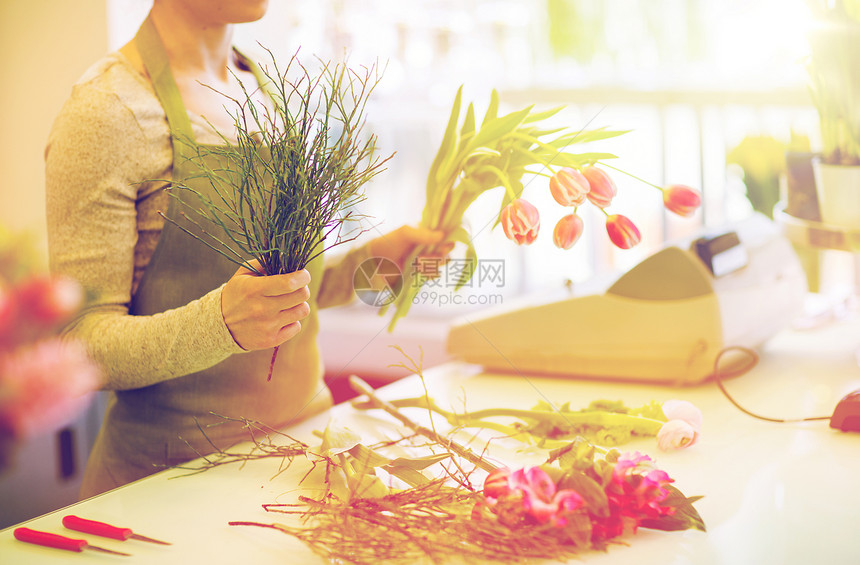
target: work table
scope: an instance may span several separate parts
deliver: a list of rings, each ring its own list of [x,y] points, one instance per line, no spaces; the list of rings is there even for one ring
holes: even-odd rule
[[[731,405],[712,380],[690,388],[485,372],[473,365],[451,363],[424,370],[429,395],[445,407],[476,409],[490,407],[529,408],[542,399],[579,408],[596,399],[623,400],[629,407],[676,398],[692,401],[705,413],[701,438],[690,448],[671,452],[659,451],[653,438],[637,440],[619,448],[649,454],[687,496],[704,495],[695,505],[709,531],[663,532],[644,530],[603,552],[583,553],[581,561],[605,564],[760,564],[854,563],[860,555],[858,540],[860,497],[860,434],[832,430],[826,421],[775,423],[754,419]],[[278,475],[280,460],[266,459],[217,467],[195,475],[179,469],[167,469],[147,478],[18,525],[89,540],[92,544],[133,554],[126,558],[87,552],[79,554],[25,544],[13,539],[13,527],[0,532],[0,562],[20,565],[95,562],[179,564],[200,563],[324,563],[297,539],[270,529],[229,526],[229,521],[286,522],[288,516],[264,512],[262,504],[294,501],[301,488],[297,485],[309,468],[307,461],[297,459],[291,467]],[[785,330],[759,348],[760,363],[745,375],[724,380],[727,389],[746,408],[771,417],[794,418],[830,415],[837,401],[852,390],[860,389],[860,321],[855,317],[810,330]],[[332,418],[371,440],[403,430],[381,411],[359,411],[347,403],[283,431],[314,446],[319,443],[313,430],[322,430]],[[166,547],[135,541],[121,542],[65,530],[60,521],[67,514],[108,522],[174,544]],[[418,377],[409,377],[379,390],[380,396],[390,399],[419,396],[424,390]],[[535,455],[501,451],[492,455],[518,468]]]

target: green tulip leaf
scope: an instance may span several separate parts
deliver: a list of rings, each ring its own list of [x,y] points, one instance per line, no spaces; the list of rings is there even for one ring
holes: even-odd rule
[[[484,117],[482,121],[482,126],[491,120],[496,118],[498,110],[499,104],[499,98],[498,93],[494,88],[491,93],[491,97],[489,105],[487,109]]]
[[[530,107],[506,115],[502,117],[492,119],[482,125],[473,141],[476,146],[480,146],[502,137],[514,131],[523,121],[529,115]]]
[[[460,132],[461,137],[471,136],[475,131],[475,123],[474,108],[473,103],[469,103],[465,117],[463,123],[461,127]]]

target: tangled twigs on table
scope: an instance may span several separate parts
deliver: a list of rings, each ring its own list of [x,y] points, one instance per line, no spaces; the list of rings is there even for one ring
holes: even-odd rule
[[[419,425],[405,416],[390,403],[378,397],[370,385],[355,375],[350,375],[349,380],[350,386],[357,392],[366,395],[375,406],[385,411],[413,431],[430,439],[454,452],[483,470],[490,472],[496,469],[496,467],[470,450],[449,439],[442,436],[432,430]]]
[[[360,564],[394,563],[404,565],[418,562],[445,563],[455,560],[462,563],[527,563],[537,559],[567,560],[581,552],[581,548],[567,544],[559,544],[555,529],[549,524],[524,524],[515,531],[498,520],[472,519],[472,510],[481,494],[464,489],[447,486],[443,480],[437,480],[420,486],[395,492],[380,498],[356,498],[346,503],[330,497],[321,500],[299,497],[299,504],[267,505],[266,511],[298,516],[298,522],[270,523],[247,521],[229,522],[230,526],[254,526],[277,530],[301,540],[316,554],[330,562]]]
[[[304,456],[310,446],[287,434],[246,418],[236,418],[220,415],[211,411],[211,415],[222,419],[222,423],[238,423],[249,432],[249,439],[253,444],[253,448],[249,451],[242,449],[231,451],[226,450],[215,444],[199,421],[195,420],[198,429],[207,443],[211,446],[212,450],[207,453],[202,452],[186,439],[180,437],[188,447],[197,454],[200,461],[196,462],[197,466],[179,465],[175,468],[190,471],[189,475],[200,473],[215,467],[238,462],[242,464],[252,460],[270,458],[282,458],[282,463],[276,476],[286,470],[296,456]],[[286,443],[279,443],[273,440],[272,436],[283,438]],[[264,438],[258,438],[255,432],[262,434]]]

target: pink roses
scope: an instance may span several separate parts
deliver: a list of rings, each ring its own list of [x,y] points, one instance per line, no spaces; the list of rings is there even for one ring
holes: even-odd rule
[[[484,495],[487,507],[504,523],[510,526],[514,526],[521,522],[543,524],[549,524],[554,527],[563,528],[568,524],[571,514],[584,506],[584,500],[580,494],[572,490],[559,490],[548,474],[538,466],[512,471],[506,468],[499,468],[489,474],[484,484]]]
[[[672,502],[684,499],[669,499],[672,480],[665,471],[654,468],[649,457],[638,452],[621,454],[614,455],[585,467],[579,465],[561,474],[558,484],[552,480],[549,473],[540,467],[531,467],[512,471],[506,468],[500,468],[490,473],[484,482],[483,499],[476,504],[472,515],[474,519],[493,518],[512,528],[528,525],[548,527],[563,539],[584,541],[580,538],[585,531],[587,543],[599,547],[607,540],[629,533],[634,533],[641,526],[660,528],[659,519],[674,515],[676,509]],[[585,490],[579,492],[571,485],[578,485]]]

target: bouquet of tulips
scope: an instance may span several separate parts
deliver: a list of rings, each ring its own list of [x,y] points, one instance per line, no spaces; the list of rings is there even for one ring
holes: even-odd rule
[[[602,128],[575,131],[568,128],[549,127],[543,124],[558,113],[562,107],[535,113],[532,106],[498,117],[499,95],[493,90],[489,106],[480,125],[476,125],[474,105],[469,104],[461,123],[460,118],[462,86],[457,93],[441,145],[428,173],[426,188],[426,202],[420,226],[447,234],[446,241],[466,245],[464,266],[456,285],[457,290],[468,282],[474,272],[477,258],[470,236],[463,224],[464,214],[477,198],[487,190],[504,187],[499,214],[494,225],[501,224],[506,236],[520,246],[534,242],[540,230],[540,216],[536,207],[523,198],[524,185],[523,178],[526,174],[550,177],[550,190],[557,203],[574,209],[557,223],[553,235],[555,245],[566,250],[573,246],[583,232],[583,222],[576,208],[587,200],[606,213],[606,228],[611,241],[623,250],[636,245],[641,238],[639,231],[630,219],[620,214],[609,214],[606,209],[617,194],[617,188],[610,176],[596,164],[607,167],[605,161],[617,157],[610,153],[587,152],[574,153],[567,150],[572,145],[603,140],[626,133]],[[664,188],[642,181],[662,191],[664,202],[668,209],[682,215],[690,215],[699,206],[701,198],[697,191],[684,185],[672,185]],[[416,295],[431,274],[414,269],[401,292],[393,302],[394,311],[389,327],[391,331],[399,319],[406,315]],[[413,258],[432,255],[432,249],[417,248]]]
[[[83,344],[62,339],[56,335],[59,327],[68,321],[81,306],[84,294],[79,284],[69,278],[37,274],[27,260],[26,247],[20,239],[0,230],[0,470],[18,441],[51,430],[82,410],[89,399],[88,393],[98,388],[100,377],[98,368],[89,358]]]

